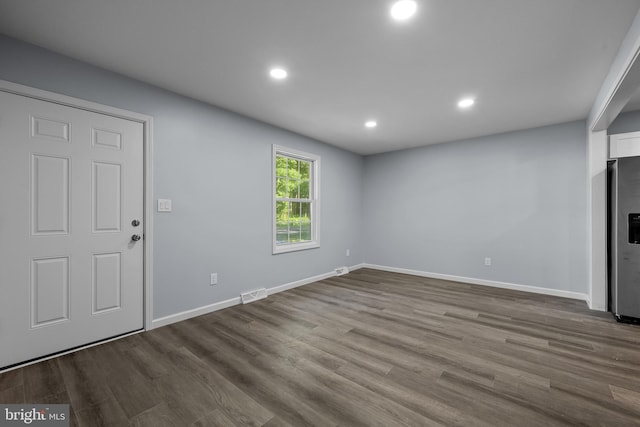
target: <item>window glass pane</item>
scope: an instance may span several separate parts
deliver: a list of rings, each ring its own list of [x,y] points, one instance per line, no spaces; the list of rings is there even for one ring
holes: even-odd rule
[[[292,243],[296,242],[300,242],[300,238],[301,234],[300,229],[300,223],[298,218],[290,220],[289,227],[289,241]]]
[[[289,178],[298,179],[299,179],[299,162],[298,160],[289,158],[288,161],[288,174]]]
[[[310,178],[310,167],[311,163],[307,161],[300,161],[300,179],[305,180],[309,180]]]
[[[291,202],[290,205],[289,218],[290,222],[291,222],[300,218],[301,212],[301,203],[299,202]]]
[[[301,239],[305,241],[312,240],[311,213],[311,203],[301,203],[300,227],[301,231]]]
[[[300,203],[300,217],[305,218],[310,221],[311,219],[311,203],[309,202],[302,202],[304,203]]]
[[[282,202],[280,201],[276,203],[276,219],[280,222],[288,222],[289,212],[289,207],[287,202]]]
[[[298,229],[291,229],[289,233],[289,243],[296,243],[301,241],[300,234],[301,236],[300,230]]]
[[[276,238],[276,244],[278,245],[285,244],[289,243],[289,234],[285,223],[283,228],[279,228],[277,229]]]
[[[289,241],[293,243],[294,242],[300,242],[300,223],[301,203],[297,202],[290,202],[289,225]]]
[[[280,156],[276,156],[276,176],[281,177],[286,177],[287,175],[287,170],[288,162],[286,157]]]
[[[278,198],[282,198],[287,197],[287,179],[285,178],[277,178],[276,181],[276,197]]]
[[[298,198],[299,196],[299,185],[300,181],[290,179],[288,185],[288,197],[291,198]]]
[[[301,240],[306,241],[308,241],[312,240],[311,224],[311,220],[303,220],[301,224]]]
[[[288,231],[289,207],[287,202],[276,202],[276,244],[288,243]]]
[[[299,198],[304,199],[309,199],[310,197],[310,185],[309,181],[301,181],[300,184]]]

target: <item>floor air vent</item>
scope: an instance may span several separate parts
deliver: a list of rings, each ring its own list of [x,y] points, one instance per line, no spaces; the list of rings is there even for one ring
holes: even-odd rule
[[[241,299],[243,304],[245,304],[253,302],[267,297],[267,292],[266,288],[262,288],[260,289],[254,290],[242,293],[241,294]]]

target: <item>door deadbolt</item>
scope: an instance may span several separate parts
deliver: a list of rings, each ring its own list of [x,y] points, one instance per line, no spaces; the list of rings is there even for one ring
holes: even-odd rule
[[[131,224],[132,224],[133,227],[138,227],[140,225],[140,221],[138,219],[134,219]]]

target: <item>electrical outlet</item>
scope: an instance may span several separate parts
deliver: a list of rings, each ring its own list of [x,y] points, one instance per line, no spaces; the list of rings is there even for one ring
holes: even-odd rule
[[[484,265],[487,266],[491,266],[492,264],[492,259],[489,257],[485,257],[484,261]]]
[[[346,249],[346,256],[349,257],[350,255],[350,249]]]
[[[217,273],[211,273],[210,278],[210,286],[217,285],[218,281],[218,277]]]
[[[157,211],[160,212],[172,212],[172,200],[168,199],[158,199],[157,202]]]

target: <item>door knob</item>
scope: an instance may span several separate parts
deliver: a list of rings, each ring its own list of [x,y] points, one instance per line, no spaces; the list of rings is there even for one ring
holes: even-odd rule
[[[137,234],[133,234],[135,235],[132,235],[131,240],[133,241],[137,241],[141,240],[141,236]]]
[[[138,219],[134,219],[131,224],[132,224],[133,227],[138,227],[140,225],[140,221]]]

